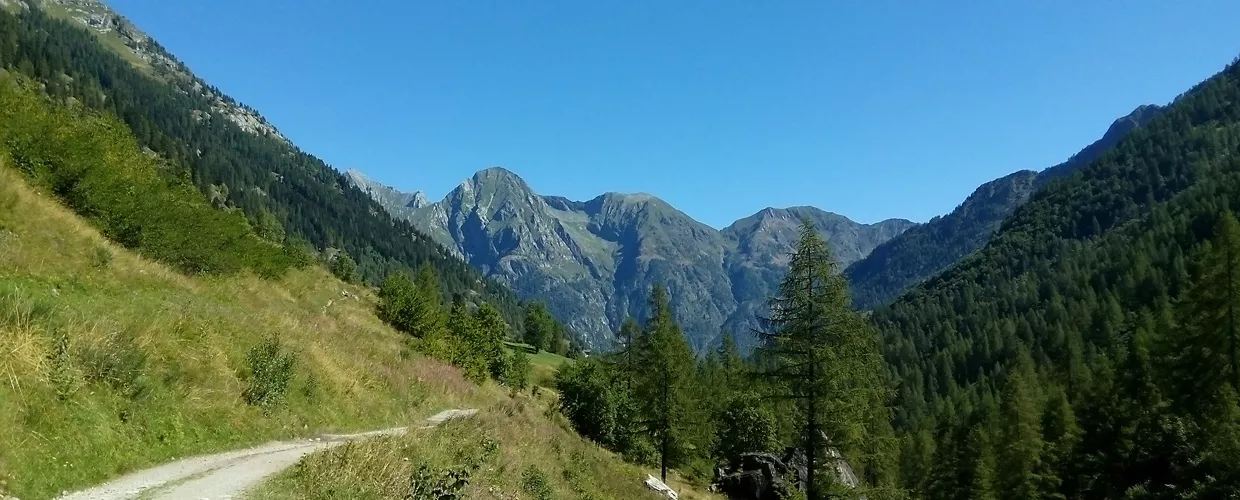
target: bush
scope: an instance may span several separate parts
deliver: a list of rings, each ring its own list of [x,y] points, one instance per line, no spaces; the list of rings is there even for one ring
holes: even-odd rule
[[[102,269],[109,267],[113,257],[112,253],[105,247],[100,246],[95,248],[91,255],[91,262],[94,267]]]
[[[347,283],[355,283],[359,280],[357,264],[348,254],[341,251],[336,254],[329,262],[329,270],[339,279]]]
[[[250,373],[248,386],[243,392],[243,397],[248,404],[258,406],[267,412],[282,404],[293,372],[294,356],[289,353],[283,353],[278,340],[274,337],[269,337],[251,349],[247,356],[247,362]]]
[[[529,465],[523,470],[521,486],[523,490],[537,500],[549,500],[553,498],[554,494],[549,481],[543,472],[533,465]]]
[[[472,462],[465,465],[440,471],[433,470],[429,464],[423,463],[411,474],[409,492],[404,496],[404,500],[454,500],[464,498],[461,493],[468,486],[471,475],[479,466]]]

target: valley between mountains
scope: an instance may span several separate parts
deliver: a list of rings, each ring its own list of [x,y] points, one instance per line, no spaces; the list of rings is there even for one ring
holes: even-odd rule
[[[895,218],[867,225],[815,207],[767,208],[717,231],[651,194],[606,193],[585,202],[539,193],[514,172],[499,166],[479,171],[435,203],[422,192],[407,193],[375,181],[356,168],[346,171],[346,178],[397,217],[405,219],[485,275],[511,287],[522,297],[546,302],[549,310],[580,336],[586,346],[596,349],[612,347],[615,333],[627,317],[642,318],[650,288],[658,282],[668,287],[676,316],[693,348],[700,353],[719,345],[722,334],[732,334],[743,349],[756,345],[752,334],[785,272],[801,219],[810,220],[830,245],[839,270],[848,276],[856,306],[865,310],[888,303],[904,290],[937,273],[984,245],[1006,217],[1042,186],[1090,163],[1158,114],[1160,106],[1144,105],[1114,122],[1101,137],[1064,162],[1039,172],[1019,171],[980,186],[952,212],[922,224]]]

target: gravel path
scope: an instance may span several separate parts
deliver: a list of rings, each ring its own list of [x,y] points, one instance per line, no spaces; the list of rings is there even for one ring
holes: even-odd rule
[[[351,441],[377,436],[400,435],[406,432],[406,426],[355,434],[327,435],[310,439],[276,442],[246,449],[184,459],[140,471],[136,471],[94,488],[61,496],[60,500],[116,500],[142,498],[161,500],[188,499],[198,500],[239,498],[247,490],[267,478],[293,465],[306,455]],[[468,417],[476,413],[476,409],[453,409],[444,411],[427,419],[419,429],[432,428],[450,419]]]

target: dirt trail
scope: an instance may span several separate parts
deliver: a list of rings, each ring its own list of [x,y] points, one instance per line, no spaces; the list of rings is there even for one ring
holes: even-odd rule
[[[347,442],[371,437],[404,434],[408,428],[400,427],[355,434],[334,435],[330,434],[310,439],[276,442],[246,449],[184,459],[140,471],[136,471],[94,488],[61,496],[60,500],[116,500],[140,498],[162,500],[187,499],[199,500],[240,498],[245,491],[267,478],[291,466],[308,454],[334,447]],[[444,411],[427,419],[419,429],[432,428],[450,419],[469,417],[476,413],[477,409],[453,409]]]

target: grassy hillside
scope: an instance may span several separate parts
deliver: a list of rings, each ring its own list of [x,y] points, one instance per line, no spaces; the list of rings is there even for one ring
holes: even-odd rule
[[[45,498],[178,457],[239,447],[272,439],[413,424],[446,407],[483,408],[480,423],[441,435],[417,434],[403,440],[438,439],[444,450],[469,450],[478,442],[507,457],[504,468],[480,473],[470,491],[519,492],[522,475],[531,465],[543,471],[551,490],[607,498],[650,497],[641,485],[642,471],[615,458],[544,416],[549,403],[490,384],[478,386],[463,380],[459,370],[413,352],[406,335],[394,331],[375,317],[372,291],[340,282],[318,266],[287,269],[276,278],[259,278],[260,269],[188,275],[122,247],[102,235],[127,219],[108,216],[117,198],[81,197],[125,174],[145,189],[158,189],[157,172],[137,166],[137,145],[121,139],[90,143],[99,154],[59,154],[87,146],[64,143],[97,126],[108,130],[106,120],[69,117],[49,102],[38,105],[5,93],[5,138],[36,134],[14,124],[19,119],[56,125],[40,140],[6,140],[0,152],[0,430],[0,493],[27,499]],[[423,455],[442,462],[436,450],[381,441],[337,451],[372,450],[367,461],[342,463],[332,457],[332,471],[357,471],[349,480],[315,473],[315,458],[290,479],[307,491],[336,491],[336,496],[355,497],[350,490],[396,491],[407,486],[413,466],[401,459]],[[144,244],[176,233],[157,232],[130,246],[178,265],[181,261]],[[43,106],[48,114],[15,113],[20,105]],[[66,172],[83,173],[71,182],[51,182]],[[38,168],[15,168],[14,157],[37,163]],[[69,208],[97,207],[84,219]],[[208,211],[178,212],[212,220]],[[182,197],[178,203],[192,207],[201,201]],[[188,227],[202,227],[202,220],[183,220]],[[183,235],[208,242],[214,235]]]

